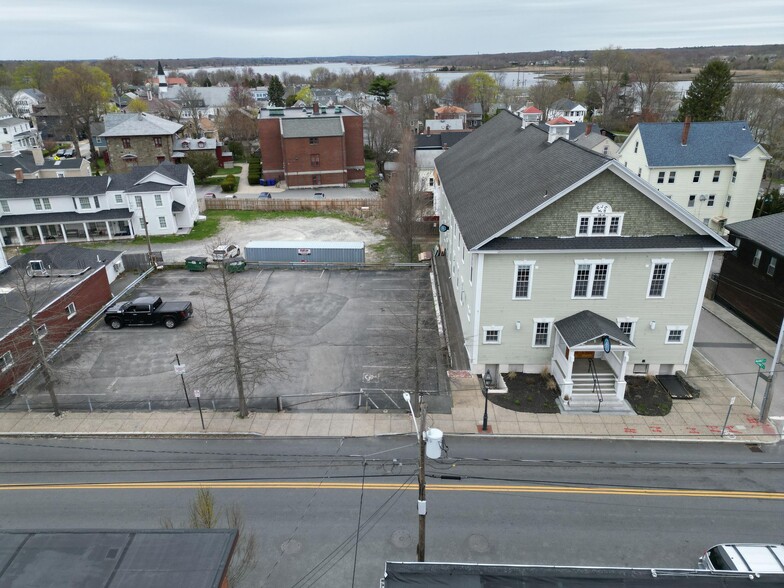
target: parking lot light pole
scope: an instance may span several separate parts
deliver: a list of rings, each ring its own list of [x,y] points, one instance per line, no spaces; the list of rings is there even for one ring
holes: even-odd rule
[[[489,388],[492,383],[492,377],[488,368],[485,373],[483,380],[485,401],[484,404],[484,412],[482,426],[482,431],[485,432],[487,431],[488,419],[488,404]]]

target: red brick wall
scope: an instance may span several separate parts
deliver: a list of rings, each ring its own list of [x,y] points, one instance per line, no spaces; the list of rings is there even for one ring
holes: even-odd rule
[[[263,166],[263,177],[267,179],[286,180],[290,187],[307,187],[319,185],[345,185],[351,181],[365,181],[364,164],[363,119],[358,115],[346,115],[342,117],[345,133],[344,137],[319,137],[318,144],[311,145],[308,138],[296,138],[282,139],[280,132],[280,118],[259,119],[259,135]],[[318,166],[312,165],[311,155],[319,155]],[[320,183],[314,182],[313,175],[320,175]],[[285,168],[286,173],[275,171]]]
[[[283,170],[283,155],[280,128],[280,122],[279,118],[259,119],[259,137],[262,162],[263,179],[284,180],[283,172],[274,170]]]
[[[44,308],[36,317],[36,325],[47,324],[47,334],[43,341],[47,352],[51,351],[111,299],[111,293],[105,270],[100,269]],[[15,381],[29,371],[34,362],[32,351],[30,327],[25,325],[0,340],[0,356],[11,350],[14,361],[13,366],[0,374],[0,395],[5,394]],[[76,315],[69,319],[65,308],[72,302],[76,305]],[[25,320],[21,314],[18,322]]]
[[[361,169],[354,170],[348,169],[348,177],[349,181],[353,180],[364,181],[365,177],[364,164],[363,118],[360,116],[345,116],[343,120],[345,131],[346,155],[346,164],[347,168],[356,167]]]

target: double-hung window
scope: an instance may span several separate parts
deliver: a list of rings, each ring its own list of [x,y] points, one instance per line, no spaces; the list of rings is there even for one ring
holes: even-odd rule
[[[79,197],[80,207],[82,209],[91,209],[91,201],[89,197]]]
[[[550,343],[550,337],[552,324],[554,319],[550,318],[533,318],[534,325],[532,343],[532,347],[549,347]]]
[[[633,340],[637,319],[638,318],[624,317],[617,320],[617,324],[620,330],[631,340]]]
[[[155,196],[154,194],[155,206],[158,207],[163,207],[163,204],[162,195],[156,194]]]
[[[666,333],[665,344],[682,344],[684,341],[687,328],[686,326],[667,326]]]
[[[657,183],[659,184],[663,184],[665,181],[666,172],[662,171],[660,171],[659,173],[658,171]]]
[[[695,171],[693,177],[693,183],[698,183],[700,179],[701,172],[699,171]]]
[[[573,289],[572,298],[606,298],[608,287],[610,274],[611,260],[581,260],[576,262],[575,276]]]
[[[0,357],[0,371],[4,372],[12,366],[14,362],[12,354],[9,350]]]
[[[501,335],[503,327],[499,326],[488,326],[483,328],[484,337],[483,342],[486,344],[501,344]]]
[[[515,262],[515,278],[513,295],[513,299],[530,299],[531,297],[532,275],[535,261],[519,261]]]
[[[651,264],[651,272],[649,282],[647,298],[661,298],[665,297],[669,274],[669,270],[672,263],[672,259],[654,259]]]

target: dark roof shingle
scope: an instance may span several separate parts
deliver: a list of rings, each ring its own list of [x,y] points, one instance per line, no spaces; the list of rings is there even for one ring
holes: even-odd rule
[[[561,139],[548,143],[548,133],[533,125],[521,130],[521,120],[512,113],[502,111],[436,159],[436,165],[451,207],[468,249],[473,248],[515,222],[553,196],[609,163],[608,158]]]
[[[779,213],[728,224],[725,228],[731,232],[761,245],[780,256],[784,256],[784,213]]]

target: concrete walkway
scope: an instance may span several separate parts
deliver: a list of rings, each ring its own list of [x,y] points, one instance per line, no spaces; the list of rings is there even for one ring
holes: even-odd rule
[[[702,392],[699,399],[673,401],[673,410],[665,417],[650,417],[603,414],[538,414],[514,412],[489,404],[488,413],[491,435],[582,438],[643,439],[775,443],[781,438],[773,426],[759,423],[748,399],[695,350],[689,376],[699,381]],[[248,434],[272,437],[355,437],[412,433],[413,426],[410,414],[338,413],[330,414],[301,412],[289,413],[255,413],[242,420],[233,413],[203,409],[206,434]],[[187,411],[63,413],[59,418],[48,413],[7,411],[0,413],[0,435],[76,435],[106,434],[189,435],[203,433],[199,413],[195,406]],[[452,414],[430,414],[431,424],[448,435],[480,434],[485,402],[478,380],[468,372],[450,371],[449,376],[453,397]],[[731,397],[737,397],[723,438],[721,434]]]
[[[701,389],[700,399],[674,400],[671,412],[662,418],[608,414],[539,414],[515,412],[488,404],[488,434],[510,436],[568,438],[589,438],[768,443],[778,442],[782,437],[775,427],[757,420],[758,411],[750,406],[750,401],[698,351],[694,350],[688,375]],[[118,435],[196,435],[204,433],[222,435],[255,435],[269,437],[357,437],[412,433],[414,429],[410,413],[310,413],[306,412],[254,413],[242,420],[233,413],[203,409],[204,430],[195,403],[192,409],[185,411],[92,412],[67,412],[59,417],[40,412],[0,411],[0,436],[113,434]],[[453,370],[448,373],[453,399],[452,414],[429,414],[429,422],[447,435],[480,434],[484,410],[484,399],[478,379],[467,371]],[[706,299],[704,307],[765,350],[773,344],[720,306]],[[724,424],[733,396],[736,400],[725,429]]]

